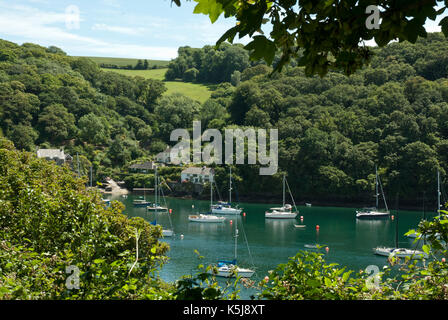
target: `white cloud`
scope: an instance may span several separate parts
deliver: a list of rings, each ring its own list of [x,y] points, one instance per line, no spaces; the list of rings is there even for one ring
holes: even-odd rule
[[[29,42],[36,43],[43,46],[56,45],[68,53],[74,55],[122,57],[156,59],[171,59],[177,57],[177,47],[151,46],[136,44],[128,44],[104,40],[89,36],[84,36],[73,32],[65,28],[66,17],[65,13],[43,11],[38,9],[25,6],[8,6],[6,9],[0,1],[0,37],[15,41],[10,38],[19,39],[18,43]],[[103,24],[96,24],[92,29],[115,32],[128,35],[133,34],[140,33],[144,30],[140,28],[133,29],[115,26],[110,26]]]
[[[145,28],[135,28],[116,26],[112,26],[105,24],[97,24],[99,23],[92,25],[92,30],[97,31],[104,31],[118,33],[126,35],[139,35],[143,34],[146,30]]]

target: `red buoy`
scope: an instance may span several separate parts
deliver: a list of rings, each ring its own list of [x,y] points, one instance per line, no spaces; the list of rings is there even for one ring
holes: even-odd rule
[[[169,209],[169,213],[171,214],[172,213],[172,209]]]
[[[230,224],[234,223],[232,222],[234,221],[230,220]]]
[[[243,214],[244,218],[246,215],[246,213],[244,211]]]
[[[329,247],[326,247],[325,249],[328,254],[329,251]]]
[[[393,216],[392,214],[391,219],[394,220],[394,215]]]
[[[318,225],[316,225],[316,230],[319,230],[320,228],[320,226]]]
[[[303,220],[303,216],[301,216],[300,219]]]

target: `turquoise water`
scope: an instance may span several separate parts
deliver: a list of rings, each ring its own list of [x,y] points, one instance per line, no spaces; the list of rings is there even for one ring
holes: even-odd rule
[[[285,263],[300,250],[306,250],[305,244],[319,244],[329,246],[329,251],[325,258],[328,263],[335,262],[350,269],[358,271],[370,265],[377,265],[380,269],[387,264],[387,258],[374,255],[372,249],[377,246],[395,246],[395,232],[397,219],[363,220],[355,218],[355,208],[327,207],[298,207],[299,213],[298,218],[285,220],[265,219],[264,212],[269,208],[281,204],[266,204],[240,203],[246,216],[227,216],[225,223],[196,223],[188,221],[188,214],[208,211],[210,201],[188,200],[166,197],[167,207],[172,209],[171,219],[175,237],[161,239],[171,246],[168,255],[170,259],[160,272],[161,277],[167,281],[177,280],[183,275],[195,273],[195,269],[199,263],[210,264],[214,263],[219,259],[233,259],[234,251],[234,225],[238,223],[239,234],[238,247],[238,264],[243,267],[255,267],[256,273],[251,279],[258,282],[271,270],[281,263]],[[112,200],[119,200],[126,205],[125,213],[129,216],[140,216],[149,221],[156,219],[158,224],[170,229],[169,213],[147,213],[145,208],[133,208],[132,201],[136,196],[129,195],[127,199],[120,197],[111,197]],[[403,236],[407,231],[416,227],[423,213],[418,211],[399,211],[399,247],[413,247],[413,240]],[[200,262],[193,250],[197,250],[204,257]],[[295,228],[294,223],[307,225],[304,229]],[[240,295],[247,299],[247,292]],[[428,219],[436,214],[427,214]],[[146,197],[151,202],[154,197]],[[321,228],[316,231],[316,224]],[[301,224],[300,216],[304,216]],[[246,243],[244,235],[246,235],[248,247]],[[392,214],[397,215],[393,209]]]

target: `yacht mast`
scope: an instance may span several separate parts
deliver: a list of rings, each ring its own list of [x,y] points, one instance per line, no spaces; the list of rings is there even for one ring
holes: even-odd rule
[[[231,204],[231,200],[232,186],[232,181],[231,177],[232,175],[231,170],[231,166],[229,166],[229,204]]]
[[[238,221],[238,217],[235,217],[235,247],[234,245],[235,254],[234,252],[235,262],[237,259],[237,247],[238,231],[237,223]]]
[[[212,182],[213,176],[211,173],[210,177],[210,181],[209,179],[210,185],[210,210],[212,210],[212,206],[213,202],[212,197],[213,199],[213,195]]]
[[[441,207],[440,200],[441,193],[440,190],[440,173],[438,169],[437,171],[437,185],[438,183],[437,192],[437,213],[439,213]]]
[[[379,197],[378,188],[378,180],[377,165],[375,165],[375,185],[376,191],[375,195],[376,199],[376,206],[377,210],[379,206],[378,200],[379,202],[378,197]]]
[[[155,168],[155,204],[157,207],[157,190],[158,192],[157,183],[158,185],[157,176],[157,165]]]
[[[282,207],[285,207],[285,173],[283,176],[283,182],[282,180],[283,186],[283,200],[282,200],[283,202]]]

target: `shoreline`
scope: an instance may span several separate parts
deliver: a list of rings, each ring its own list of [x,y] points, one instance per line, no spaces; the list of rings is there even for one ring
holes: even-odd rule
[[[323,207],[333,207],[358,208],[371,207],[375,204],[369,204],[365,202],[341,201],[337,201],[321,200],[317,201],[309,200],[301,200],[296,202],[296,206],[306,206],[306,203],[311,203],[312,206]],[[245,197],[241,197],[236,201],[232,201],[235,203],[267,204],[278,205],[282,200],[278,201],[277,197],[275,198],[271,198]],[[171,198],[183,200],[194,200],[209,201],[209,198],[205,197],[188,195],[181,195],[167,194],[166,197]],[[418,211],[423,212],[422,206],[418,206],[407,204],[400,205],[399,211],[400,210]],[[426,211],[428,214],[436,210],[431,210],[431,206],[426,205]],[[131,192],[130,190],[129,195],[139,195],[141,192]],[[391,208],[389,205],[389,211],[396,211],[396,208],[392,206]]]

